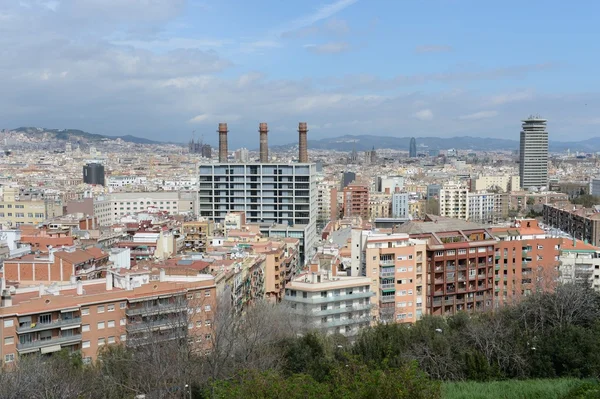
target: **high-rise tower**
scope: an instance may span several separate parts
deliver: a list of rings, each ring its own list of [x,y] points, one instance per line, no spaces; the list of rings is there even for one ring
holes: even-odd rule
[[[415,158],[417,157],[416,140],[413,136],[410,141],[409,152],[409,157],[411,158]]]
[[[537,116],[532,116],[522,121],[522,130],[520,134],[520,163],[519,167],[521,187],[525,189],[533,187],[547,187],[548,183],[548,133],[546,129],[547,120]]]

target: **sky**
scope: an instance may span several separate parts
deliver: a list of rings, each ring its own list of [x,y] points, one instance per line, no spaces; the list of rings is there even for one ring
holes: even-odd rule
[[[216,145],[218,122],[228,122],[230,147],[258,148],[258,122],[268,122],[270,144],[296,142],[298,121],[308,122],[310,139],[363,134],[394,136],[475,136],[519,139],[520,120],[534,113],[547,118],[551,141],[583,140],[600,135],[600,80],[597,73],[600,56],[600,2],[593,0],[568,1],[560,0],[495,1],[465,0],[0,0],[0,129],[27,126],[80,129],[107,135],[134,135],[162,141],[185,142],[194,137]]]

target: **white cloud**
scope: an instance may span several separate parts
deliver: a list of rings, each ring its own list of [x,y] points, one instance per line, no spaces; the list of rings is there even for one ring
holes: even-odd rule
[[[498,111],[481,111],[465,115],[459,116],[459,118],[457,119],[464,120],[476,120],[490,118],[494,117],[498,115]]]
[[[518,91],[509,93],[505,93],[493,96],[488,100],[489,104],[494,105],[501,105],[514,102],[527,101],[533,99],[534,95],[533,90],[522,90]]]
[[[345,52],[350,49],[350,45],[346,42],[329,42],[331,43],[326,43],[318,45],[310,44],[304,46],[308,51],[317,54],[335,54]]]
[[[324,5],[317,9],[314,13],[310,14],[291,22],[287,27],[286,32],[294,31],[312,25],[317,22],[331,17],[357,2],[359,0],[340,0]]]
[[[452,46],[446,45],[420,45],[422,46],[417,46],[415,49],[415,53],[419,54],[434,53],[449,52],[453,51],[453,50]]]
[[[416,118],[423,121],[427,121],[432,120],[434,116],[432,111],[429,109],[424,109],[415,113],[414,116]]]

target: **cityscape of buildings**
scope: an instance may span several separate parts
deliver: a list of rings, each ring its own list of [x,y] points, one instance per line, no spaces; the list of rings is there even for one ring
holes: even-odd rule
[[[600,194],[600,162],[596,154],[549,153],[546,120],[536,116],[523,120],[519,151],[476,151],[453,148],[439,153],[423,151],[414,137],[406,150],[374,149],[359,153],[310,149],[307,122],[298,123],[298,144],[292,149],[270,149],[268,123],[259,123],[255,150],[230,146],[227,122],[217,125],[217,148],[194,138],[187,145],[126,143],[121,139],[98,141],[55,140],[37,149],[16,145],[0,158],[0,294],[0,359],[3,366],[30,354],[79,353],[86,363],[95,361],[102,346],[118,344],[134,347],[158,340],[187,339],[195,351],[209,350],[217,308],[224,299],[239,316],[262,299],[283,306],[317,330],[354,339],[361,330],[377,323],[415,323],[425,315],[452,315],[462,312],[490,312],[536,292],[551,290],[561,283],[579,282],[600,291],[600,203],[580,204],[580,199]],[[13,140],[23,133],[2,129],[0,139]]]

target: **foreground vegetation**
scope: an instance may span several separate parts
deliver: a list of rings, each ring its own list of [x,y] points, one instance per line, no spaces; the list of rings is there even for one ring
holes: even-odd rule
[[[210,343],[212,351],[201,354],[191,351],[186,339],[163,342],[152,342],[134,349],[121,346],[108,346],[94,365],[83,366],[79,357],[64,354],[50,358],[29,358],[21,360],[12,372],[0,372],[0,398],[129,398],[145,393],[147,398],[314,398],[546,398],[600,398],[600,389],[594,379],[600,375],[600,296],[589,289],[572,285],[560,286],[555,293],[538,293],[514,305],[489,314],[460,314],[449,318],[427,317],[412,326],[398,324],[380,325],[366,330],[351,344],[345,336],[324,336],[305,329],[305,325],[292,318],[284,307],[260,303],[253,307],[241,318],[232,314],[225,305],[219,306]]]

